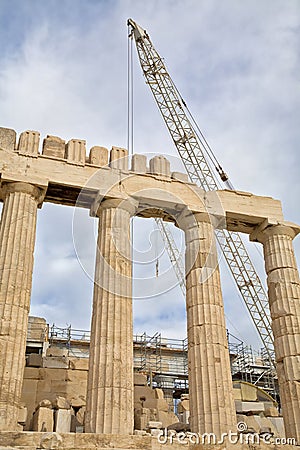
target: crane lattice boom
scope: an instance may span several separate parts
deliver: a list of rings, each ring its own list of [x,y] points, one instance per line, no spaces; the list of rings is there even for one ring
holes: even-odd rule
[[[186,111],[186,106],[170,76],[162,59],[154,47],[146,31],[144,30],[130,18],[127,23],[131,28],[130,36],[134,37],[140,62],[146,81],[152,92],[166,125],[191,181],[198,184],[206,191],[218,190],[217,178],[206,155],[207,151],[207,142],[200,131],[200,137]],[[274,361],[274,349],[270,318],[268,299],[262,284],[251,261],[245,246],[239,234],[225,230],[216,230],[217,240],[238,288],[243,298],[271,361]],[[219,165],[216,169],[228,188],[232,188],[228,178]]]

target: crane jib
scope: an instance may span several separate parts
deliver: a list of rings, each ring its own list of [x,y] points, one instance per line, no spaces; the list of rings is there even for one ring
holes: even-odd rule
[[[212,151],[208,143],[180,95],[162,59],[154,47],[146,31],[130,18],[127,23],[131,28],[130,35],[134,37],[139,59],[143,73],[150,88],[172,139],[191,181],[197,183],[205,190],[215,190],[219,188],[217,174],[225,184],[226,188],[233,189],[233,186]],[[263,286],[256,271],[241,237],[238,233],[225,230],[216,230],[216,237],[234,280],[248,310],[268,355],[270,362],[274,367],[274,342],[271,325],[268,299]],[[178,279],[184,279],[181,263],[176,272]],[[160,222],[159,227],[163,234],[164,222]],[[165,232],[164,243],[168,244],[167,236],[169,232]],[[174,253],[174,247],[169,252],[170,258]],[[176,245],[174,240],[171,245]]]

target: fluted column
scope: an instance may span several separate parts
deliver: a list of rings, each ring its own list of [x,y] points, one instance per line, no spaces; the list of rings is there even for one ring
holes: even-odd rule
[[[0,229],[0,430],[17,430],[17,422],[18,410],[22,387],[25,358],[26,339],[32,280],[33,262],[33,255],[35,242],[37,207],[41,199],[41,190],[29,184],[21,183],[10,183],[2,186],[2,197],[4,201]]]
[[[133,434],[133,353],[132,296],[130,232],[130,218],[134,211],[132,204],[128,201],[105,200],[101,203],[97,213],[99,220],[94,289],[88,383],[87,395],[86,432],[113,434]]]
[[[193,221],[189,220],[185,227],[186,245],[186,297],[188,341],[189,381],[190,403],[190,424],[192,432],[205,433],[213,433],[219,436],[223,433],[236,429],[236,419],[227,339],[224,312],[214,231],[208,217],[194,217]]]
[[[292,241],[297,233],[293,228],[285,225],[267,227],[258,237],[259,241],[263,243],[266,272],[267,276],[269,303],[274,337],[274,343],[281,402],[286,433],[287,437],[295,438],[300,443],[300,286],[299,275],[295,258]]]

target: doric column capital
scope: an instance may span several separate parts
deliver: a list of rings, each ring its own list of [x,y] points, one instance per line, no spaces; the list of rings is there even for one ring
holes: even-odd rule
[[[300,226],[294,223],[290,222],[286,222],[270,224],[264,222],[260,226],[255,229],[250,235],[250,241],[259,242],[263,244],[269,238],[273,236],[279,235],[286,236],[292,239],[297,236],[300,232]]]
[[[39,187],[29,183],[21,182],[15,181],[17,182],[3,182],[1,188],[1,196],[3,200],[10,194],[19,192],[30,195],[31,196],[36,200],[39,207],[41,206],[45,197],[46,189],[43,189]]]
[[[112,208],[125,210],[129,212],[130,216],[134,216],[137,211],[139,203],[138,201],[131,197],[119,199],[110,199],[108,198],[101,201],[96,199],[91,208],[90,213],[91,217],[99,217],[102,210]]]
[[[176,220],[176,226],[186,232],[194,228],[197,228],[199,223],[205,222],[206,223],[211,223],[211,219],[210,215],[206,212],[204,212],[194,213],[187,208],[183,210],[177,215]]]

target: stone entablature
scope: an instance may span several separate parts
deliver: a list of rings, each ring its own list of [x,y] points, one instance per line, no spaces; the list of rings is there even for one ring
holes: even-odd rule
[[[61,138],[49,136],[44,140],[41,155],[39,151],[39,133],[34,131],[22,132],[16,146],[16,132],[1,128],[0,133],[0,197],[4,203],[0,228],[0,309],[2,321],[0,327],[1,358],[0,363],[0,431],[16,429],[24,366],[24,355],[30,299],[37,210],[45,201],[87,208],[91,215],[99,218],[94,288],[86,420],[85,429],[93,433],[99,433],[124,435],[133,433],[133,398],[130,218],[134,215],[145,217],[159,217],[172,222],[185,231],[186,245],[187,315],[190,400],[190,424],[193,432],[223,434],[233,429],[236,421],[226,336],[224,313],[213,228],[224,228],[250,234],[252,240],[263,242],[269,293],[269,300],[275,338],[274,342],[286,435],[300,441],[299,378],[299,349],[300,283],[291,240],[300,232],[300,226],[284,221],[280,202],[271,198],[234,191],[219,191],[206,193],[194,184],[188,182],[184,174],[171,173],[169,161],[162,156],[156,156],[149,161],[149,169],[144,155],[133,155],[130,170],[128,166],[128,154],[125,149],[114,147],[110,152],[102,147],[93,147],[86,158],[85,140],[72,139],[67,144]]]

